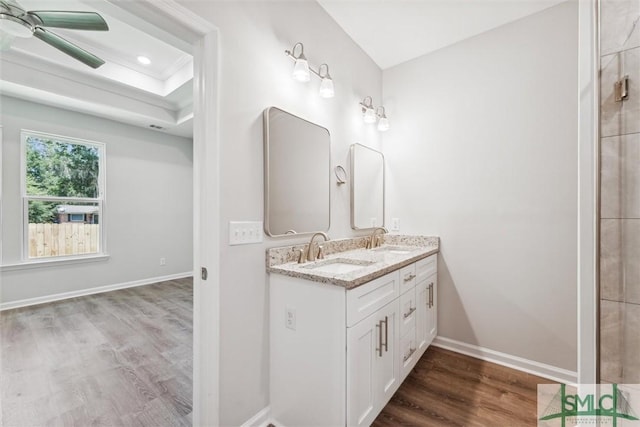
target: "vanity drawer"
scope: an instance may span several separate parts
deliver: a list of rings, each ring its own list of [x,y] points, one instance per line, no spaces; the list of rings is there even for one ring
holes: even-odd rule
[[[400,293],[401,295],[408,291],[409,289],[413,289],[415,285],[416,281],[416,264],[414,263],[403,268],[399,270],[400,272]]]
[[[402,335],[400,342],[400,351],[399,355],[400,369],[400,381],[403,381],[413,368],[417,362],[418,356],[416,341],[416,335],[415,328],[411,328],[406,334]]]
[[[400,296],[400,311],[399,315],[400,323],[400,334],[401,336],[411,329],[415,328],[416,322],[416,312],[417,308],[416,299],[416,294],[415,289],[413,289]]]
[[[347,327],[351,327],[383,306],[397,298],[399,294],[399,272],[395,271],[372,281],[366,284],[353,289],[346,292],[346,307]]]
[[[433,254],[433,255],[418,261],[415,263],[416,273],[416,283],[436,273],[437,271],[437,254]]]

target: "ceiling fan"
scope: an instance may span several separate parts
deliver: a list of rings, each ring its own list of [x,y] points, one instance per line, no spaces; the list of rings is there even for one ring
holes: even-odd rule
[[[0,33],[6,33],[10,38],[17,37],[29,37],[34,36],[74,58],[93,68],[97,68],[104,64],[103,60],[52,32],[44,27],[62,28],[75,30],[108,31],[108,25],[99,13],[92,12],[70,11],[27,11],[14,0],[0,0]]]

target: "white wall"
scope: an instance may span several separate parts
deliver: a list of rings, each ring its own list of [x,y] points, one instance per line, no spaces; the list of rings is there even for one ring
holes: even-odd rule
[[[577,1],[571,1],[387,70],[383,74],[384,101],[392,127],[384,137],[383,151],[388,163],[388,217],[400,218],[403,232],[439,235],[442,243],[439,270],[439,335],[569,370],[576,371],[577,191],[577,87]]]
[[[326,127],[331,133],[332,164],[347,165],[349,144],[359,142],[379,148],[380,140],[374,126],[364,127],[357,102],[370,94],[376,102],[381,98],[382,72],[315,2],[250,1],[246,2],[206,2],[185,0],[180,2],[218,27],[220,44],[220,65],[221,211],[220,235],[224,237],[221,249],[220,294],[221,321],[220,366],[221,425],[240,425],[268,405],[269,375],[268,295],[267,276],[265,272],[265,248],[306,241],[309,237],[285,240],[266,238],[264,244],[240,246],[228,246],[228,221],[233,220],[263,220],[263,156],[262,113],[265,108],[273,105]],[[319,81],[315,77],[306,85],[293,81],[290,76],[293,63],[283,52],[297,42],[304,43],[306,57],[315,68],[322,62],[328,63],[335,83],[336,97],[328,100],[317,96]],[[353,236],[349,218],[349,192],[347,186],[331,186],[331,225],[328,235],[333,238]],[[292,180],[306,178],[291,176]]]
[[[4,303],[188,272],[192,270],[192,144],[190,140],[82,114],[8,97],[1,97],[3,134],[2,161],[2,265],[13,264],[21,261],[22,217],[22,204],[20,190],[20,130],[26,129],[106,143],[106,209],[104,217],[106,230],[108,260],[81,264],[2,271],[0,301]],[[166,257],[166,266],[159,266],[159,257]]]

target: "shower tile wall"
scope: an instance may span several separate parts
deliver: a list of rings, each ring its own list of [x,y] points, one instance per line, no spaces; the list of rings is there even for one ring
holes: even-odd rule
[[[640,154],[640,0],[600,0],[601,96],[601,192],[600,271],[600,377],[602,382],[628,383],[640,383]],[[629,98],[623,102],[614,102],[614,83],[625,75],[629,76]]]

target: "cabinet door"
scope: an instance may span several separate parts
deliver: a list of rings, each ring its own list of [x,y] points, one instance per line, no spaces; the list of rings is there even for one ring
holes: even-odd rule
[[[417,352],[420,356],[431,343],[437,335],[437,274],[434,274],[416,284],[416,298],[417,302],[416,317],[416,334],[418,350]]]
[[[399,363],[398,359],[399,347],[398,335],[399,331],[398,301],[395,300],[347,330],[347,426],[369,426],[399,387]]]
[[[377,317],[380,319],[380,328],[384,329],[382,334],[384,347],[380,356],[375,358],[376,365],[375,368],[377,398],[375,399],[376,403],[377,412],[381,411],[391,398],[398,388],[400,383],[400,364],[399,307],[397,299],[380,310]]]
[[[376,385],[374,372],[376,368],[380,345],[383,338],[379,324],[379,317],[376,313],[360,321],[352,327],[347,328],[347,426],[369,426],[374,420],[377,415],[375,408]]]

